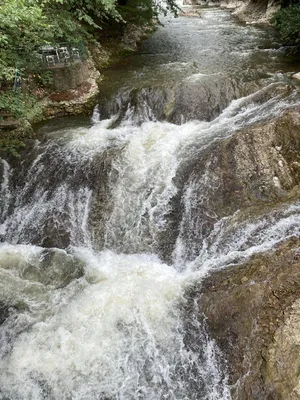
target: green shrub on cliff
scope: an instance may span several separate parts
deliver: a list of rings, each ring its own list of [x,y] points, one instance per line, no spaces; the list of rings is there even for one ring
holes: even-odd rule
[[[19,151],[23,148],[25,147],[25,144],[22,140],[13,138],[0,138],[0,155],[1,153],[1,152],[9,154],[16,158],[20,157]]]
[[[295,45],[297,50],[300,51],[300,3],[296,4],[293,4],[286,8],[284,8],[276,12],[272,20],[273,24],[277,27],[284,43],[291,45]]]

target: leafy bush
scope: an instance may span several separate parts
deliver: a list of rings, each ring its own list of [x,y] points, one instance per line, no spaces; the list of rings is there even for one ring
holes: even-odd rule
[[[25,147],[25,143],[22,141],[18,139],[8,138],[0,138],[0,152],[5,152],[12,155],[14,157],[20,157],[19,150]]]
[[[2,114],[8,114],[14,118],[21,118],[27,115],[28,110],[30,110],[36,102],[36,97],[32,95],[19,93],[16,94],[10,91],[4,93],[0,91],[0,119],[3,119]]]
[[[293,4],[288,7],[280,10],[275,13],[272,19],[273,24],[277,27],[281,36],[282,40],[287,44],[292,45],[296,45],[297,50],[300,51],[300,4]]]
[[[136,24],[144,24],[148,22],[157,17],[160,12],[165,14],[168,10],[176,15],[178,9],[175,3],[171,0],[167,2],[163,3],[159,2],[155,2],[152,0],[127,0],[125,1],[119,1],[119,5],[117,8],[123,19],[127,22],[132,22]]]
[[[45,16],[41,7],[35,1],[9,0],[2,0],[0,7],[0,50],[1,54],[0,73],[0,80],[8,80],[13,79],[15,67],[22,68],[28,67],[34,59],[34,50],[41,44],[49,42],[53,36],[50,25]]]

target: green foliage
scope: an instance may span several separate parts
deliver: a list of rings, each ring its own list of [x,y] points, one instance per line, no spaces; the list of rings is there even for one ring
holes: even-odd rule
[[[13,79],[14,74],[14,70],[16,66],[23,69],[35,61],[34,52],[38,46],[51,40],[53,36],[50,26],[40,6],[35,1],[9,0],[2,0],[0,8],[0,50],[1,54],[0,71],[0,80],[8,80]]]
[[[25,147],[25,143],[22,141],[18,139],[8,138],[0,138],[0,152],[6,152],[13,156],[14,157],[20,157],[19,150],[20,152],[20,149]]]
[[[300,51],[300,4],[293,4],[286,8],[284,8],[276,12],[272,19],[272,22],[278,29],[282,39],[286,44],[292,45],[296,45],[297,50]]]
[[[27,115],[28,110],[32,108],[36,101],[35,96],[27,94],[18,93],[16,94],[10,90],[6,92],[0,92],[0,119],[3,114],[8,114],[14,118],[21,118]]]
[[[142,24],[149,21],[154,18],[158,17],[159,13],[167,14],[165,13],[170,12],[177,16],[178,7],[173,0],[169,0],[164,2],[152,0],[126,0],[119,3],[118,9],[123,18],[127,22],[137,22]]]
[[[39,71],[41,67],[38,55],[38,50],[42,45],[49,44],[61,41],[69,41],[74,42],[74,38],[79,39],[85,38],[91,33],[88,29],[99,29],[98,23],[106,17],[121,18],[116,10],[114,0],[25,0],[2,0],[0,6],[0,50],[1,54],[0,67],[0,81],[9,81],[13,79],[14,75],[14,71],[16,67],[26,73],[29,71]]]
[[[53,83],[53,72],[49,70],[43,70],[37,75],[35,77],[36,82],[43,87],[51,87]]]
[[[116,8],[116,4],[115,0],[45,0],[42,3],[45,11],[53,10],[57,12],[56,16],[61,13],[65,13],[65,17],[69,20],[74,17],[74,21],[81,22],[97,29],[102,27],[98,23],[110,17],[116,19],[122,19]]]
[[[1,93],[0,98],[0,119],[2,114],[2,112],[10,114],[11,116],[15,118],[19,118],[23,116],[24,115],[23,108],[22,106],[21,108],[19,96],[12,94],[14,93],[8,92],[10,93]]]
[[[146,21],[150,21],[156,14],[157,10],[152,7],[152,0],[128,0],[125,5],[119,5],[118,9],[123,18],[127,22],[131,22],[137,24],[142,24]]]

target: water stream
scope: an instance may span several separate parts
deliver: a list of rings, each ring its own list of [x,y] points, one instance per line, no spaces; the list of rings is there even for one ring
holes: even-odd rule
[[[212,173],[208,162],[200,171],[193,166],[212,145],[229,137],[242,128],[278,115],[299,102],[299,93],[291,78],[297,64],[276,41],[272,30],[239,23],[225,10],[203,8],[201,18],[165,18],[161,27],[143,44],[140,52],[127,58],[125,63],[106,70],[98,106],[90,120],[74,118],[55,120],[40,128],[40,140],[35,142],[16,168],[1,159],[0,170],[0,323],[0,400],[121,399],[227,400],[231,398],[225,363],[217,347],[197,318],[189,317],[199,333],[193,344],[189,343],[184,314],[185,290],[212,271],[244,260],[253,254],[266,251],[282,240],[300,233],[299,202],[282,205],[247,220],[239,217],[239,210],[220,218],[208,199],[219,184],[218,172]]]

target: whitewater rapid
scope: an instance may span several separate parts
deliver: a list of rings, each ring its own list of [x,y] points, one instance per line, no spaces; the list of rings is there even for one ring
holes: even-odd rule
[[[130,70],[134,79],[115,91],[108,102],[101,97],[90,122],[71,126],[61,121],[57,126],[45,128],[16,168],[1,159],[0,216],[0,395],[1,400],[122,399],[226,400],[231,398],[225,360],[196,314],[189,319],[198,332],[197,341],[190,344],[185,312],[187,290],[213,271],[242,262],[254,254],[269,250],[286,238],[299,235],[300,222],[299,213],[300,204],[296,201],[245,220],[238,211],[221,219],[210,209],[214,223],[210,232],[203,234],[201,215],[196,211],[206,207],[209,190],[220,185],[217,172],[209,173],[208,164],[201,172],[191,169],[190,173],[199,175],[190,185],[180,172],[214,143],[224,140],[243,128],[278,116],[299,103],[299,92],[289,84],[289,76],[273,73],[265,74],[263,65],[257,76],[252,61],[245,70],[244,64],[253,53],[261,55],[262,50],[250,46],[249,31],[257,41],[261,32],[254,27],[239,27],[225,11],[211,10],[195,22],[183,18],[166,24],[161,31],[169,33],[166,43],[160,43],[159,30],[146,46],[145,55],[153,60],[156,56],[150,53],[153,46],[162,59],[157,67],[172,87],[174,75],[182,85],[171,102],[177,111],[158,119],[161,109],[165,110],[170,88],[154,87],[128,89],[128,85],[143,81],[153,66],[143,60],[141,70]],[[198,63],[185,60],[187,51],[190,58],[195,44],[194,33],[200,30],[202,35],[219,35],[226,73],[239,75],[219,90],[219,83],[227,79],[217,69],[221,66],[215,62],[215,36],[212,40],[211,60],[205,55],[207,48],[196,49]],[[186,97],[190,94],[189,85],[204,89],[204,100],[187,110]],[[209,96],[217,115],[208,113],[206,119],[197,113]],[[190,49],[180,36],[176,43],[173,33],[180,23],[189,35]],[[245,71],[247,87],[238,92],[241,71]],[[244,47],[244,54],[231,55],[237,44]],[[161,79],[153,68],[150,83]],[[157,42],[166,47],[165,53],[159,53]],[[255,74],[255,82],[247,82]],[[267,57],[275,57],[270,50]],[[232,70],[236,63],[238,72]],[[280,57],[279,49],[274,55]]]

